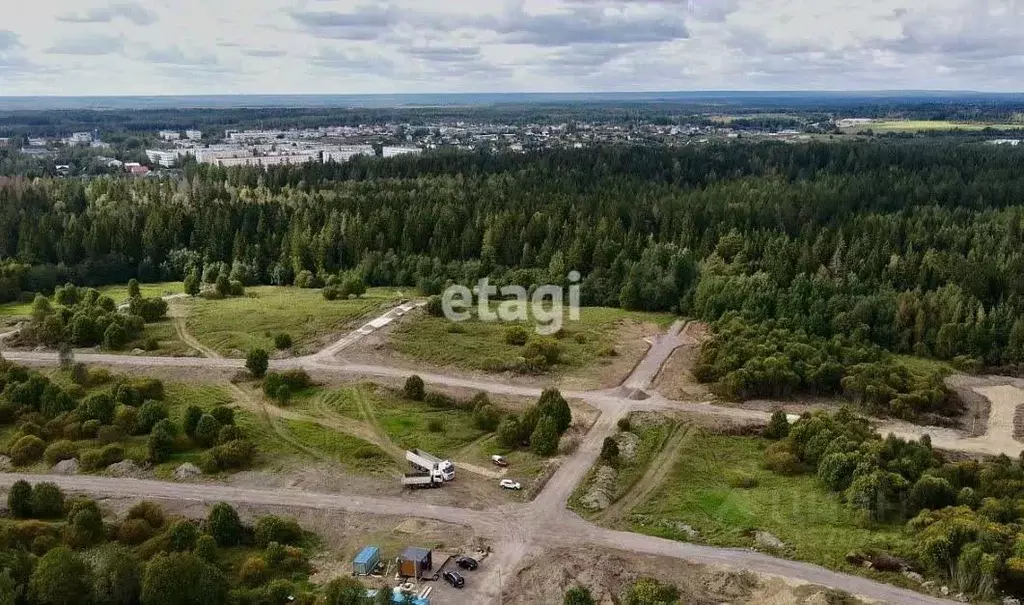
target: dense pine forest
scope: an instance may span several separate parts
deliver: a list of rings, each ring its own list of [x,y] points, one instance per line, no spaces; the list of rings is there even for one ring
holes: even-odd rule
[[[245,283],[291,284],[304,270],[322,276],[353,270],[369,285],[416,286],[425,294],[437,293],[449,281],[469,283],[484,275],[499,283],[561,283],[571,269],[581,271],[584,304],[677,312],[715,321],[720,337],[704,350],[697,372],[735,397],[844,392],[863,403],[891,410],[898,399],[904,415],[942,410],[946,405],[932,377],[916,375],[891,360],[890,352],[950,360],[961,366],[1015,370],[1024,359],[1024,151],[959,140],[693,146],[677,149],[615,147],[518,155],[443,153],[257,170],[189,166],[182,179],[0,180],[0,300],[16,300],[70,281],[81,285],[179,279],[222,261]]]

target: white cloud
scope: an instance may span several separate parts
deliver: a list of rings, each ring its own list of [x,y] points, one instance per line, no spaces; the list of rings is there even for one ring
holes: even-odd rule
[[[51,0],[7,13],[0,31],[0,94],[363,93],[425,92],[746,89],[1019,89],[1024,59],[1024,3],[1019,0],[635,0],[448,0],[439,3],[417,0]]]

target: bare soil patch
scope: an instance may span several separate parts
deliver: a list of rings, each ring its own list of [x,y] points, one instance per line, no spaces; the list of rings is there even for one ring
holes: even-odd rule
[[[681,334],[685,342],[672,353],[655,378],[653,385],[654,390],[669,399],[680,401],[699,401],[709,399],[713,397],[708,387],[695,379],[692,370],[702,345],[710,336],[710,330],[706,323],[693,321],[688,323]]]
[[[575,549],[563,548],[544,551],[530,557],[504,587],[501,603],[513,604],[558,603],[568,589],[577,585],[589,587],[597,603],[617,603],[631,584],[641,577],[653,577],[661,582],[674,584],[680,591],[680,602],[690,605],[717,605],[721,603],[756,603],[760,605],[802,604],[806,605],[831,602],[826,597],[829,590],[819,587],[789,583],[780,579],[747,572],[726,571],[713,566],[696,564],[670,558],[637,554],[619,550]]]

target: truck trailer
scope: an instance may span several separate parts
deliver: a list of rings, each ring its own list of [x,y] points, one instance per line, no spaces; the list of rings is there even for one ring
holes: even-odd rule
[[[413,449],[406,452],[406,458],[411,464],[415,468],[422,472],[429,473],[438,472],[444,481],[452,481],[455,477],[455,465],[449,460],[443,460],[429,453],[419,449]]]

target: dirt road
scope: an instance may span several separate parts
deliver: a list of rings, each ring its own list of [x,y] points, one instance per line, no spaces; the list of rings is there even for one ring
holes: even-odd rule
[[[527,504],[510,504],[486,511],[431,505],[410,499],[375,498],[344,494],[326,494],[294,490],[246,489],[206,483],[178,483],[94,476],[76,476],[0,474],[0,487],[7,487],[17,480],[52,481],[66,489],[98,495],[212,503],[222,501],[255,506],[291,507],[417,517],[470,526],[479,534],[490,537],[500,547],[464,594],[475,602],[490,603],[500,600],[502,576],[511,577],[528,553],[553,546],[610,547],[727,566],[824,585],[885,602],[918,604],[947,602],[862,578],[833,572],[820,567],[743,550],[707,547],[600,528],[584,521],[566,508],[568,498],[598,457],[603,439],[615,433],[617,420],[634,410],[671,410],[714,415],[746,421],[766,421],[768,413],[696,403],[669,401],[654,393],[647,399],[623,398],[618,390],[591,392],[565,392],[566,397],[582,399],[601,413],[575,452],[565,460],[535,499]],[[343,349],[344,338],[325,350],[310,356],[271,361],[272,368],[297,367],[340,374],[404,378],[410,371],[380,366],[336,363],[331,352]],[[242,368],[243,361],[218,358],[185,358],[79,354],[77,361],[114,366],[161,366]],[[647,356],[624,383],[628,390],[647,389],[665,361],[682,342],[679,332],[684,324],[677,322],[666,334],[653,342]],[[419,375],[428,383],[523,397],[537,397],[541,390],[504,383],[424,373]],[[23,363],[54,365],[58,359],[51,353],[15,351],[5,353],[5,358]],[[954,445],[978,446],[975,440],[940,437]]]

